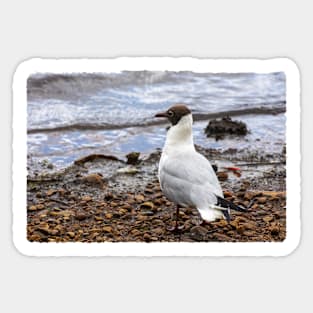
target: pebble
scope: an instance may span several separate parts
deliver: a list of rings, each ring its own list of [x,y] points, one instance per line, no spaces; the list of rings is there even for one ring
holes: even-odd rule
[[[92,200],[92,197],[91,197],[87,195],[85,196],[83,196],[82,199],[83,201],[88,202]]]
[[[76,237],[75,236],[75,233],[70,231],[66,233],[68,234],[67,235],[71,237],[72,238]]]
[[[80,221],[84,220],[89,217],[88,216],[86,213],[81,212],[77,212],[75,216],[76,219]]]
[[[214,233],[213,237],[219,240],[217,241],[229,241],[233,238],[231,237],[230,237],[224,234],[218,233]]]
[[[228,173],[226,172],[217,172],[217,176],[220,181],[226,181],[228,178]]]
[[[272,216],[265,216],[264,218],[263,216],[263,221],[267,223],[271,222],[272,220],[273,222],[274,217]]]
[[[270,229],[271,234],[275,236],[279,234],[280,230],[279,226],[275,225],[276,226],[272,226]]]
[[[257,201],[259,202],[257,203],[264,204],[267,202],[267,197],[259,197]]]
[[[112,233],[113,230],[111,226],[105,226],[101,229],[105,232]]]
[[[113,214],[111,213],[105,213],[105,218],[107,219],[111,219],[113,216]]]
[[[286,226],[285,192],[268,192],[253,190],[254,184],[242,186],[242,191],[225,190],[224,196],[235,202],[246,205],[251,203],[248,213],[232,212],[232,219],[230,223],[223,219],[204,226],[199,225],[199,214],[196,209],[186,208],[180,210],[179,221],[184,227],[180,234],[169,232],[166,226],[173,225],[175,218],[175,205],[164,197],[157,180],[154,179],[140,187],[136,192],[116,193],[114,183],[110,182],[106,191],[99,190],[78,183],[88,182],[93,186],[92,178],[97,185],[99,180],[104,181],[102,175],[92,176],[91,183],[86,179],[91,175],[83,176],[87,172],[81,172],[82,179],[77,179],[75,189],[67,184],[63,192],[59,191],[65,186],[65,182],[50,184],[39,189],[29,192],[28,204],[27,208],[29,220],[27,238],[31,241],[59,242],[72,240],[88,242],[119,241],[139,241],[143,242],[158,241],[174,242],[181,241],[278,241],[284,240],[286,233],[285,224]],[[56,200],[58,196],[69,205],[63,206],[48,199],[47,194],[54,195]],[[60,207],[52,207],[58,204]],[[227,187],[230,182],[226,182]]]
[[[104,185],[104,183],[102,177],[98,174],[90,174],[82,178],[82,182],[87,183],[91,185],[93,185],[103,187]]]
[[[154,203],[150,201],[146,202],[145,202],[140,205],[140,208],[143,209],[148,209],[153,210],[154,208]]]
[[[127,161],[126,163],[128,164],[135,165],[139,163],[139,160],[140,152],[132,152],[126,155]]]
[[[58,190],[50,189],[46,192],[46,196],[50,196],[56,193],[57,193]]]
[[[28,208],[29,211],[35,211],[44,209],[46,207],[42,204],[37,204],[39,205],[33,205],[29,207]]]
[[[139,194],[137,195],[135,195],[135,201],[138,202],[143,202],[145,198],[143,195]]]
[[[144,240],[148,242],[151,241],[151,235],[147,233],[144,233],[143,238]]]
[[[206,228],[201,226],[195,226],[191,228],[190,233],[190,237],[195,240],[197,241],[201,241],[206,239],[206,236],[208,232]]]

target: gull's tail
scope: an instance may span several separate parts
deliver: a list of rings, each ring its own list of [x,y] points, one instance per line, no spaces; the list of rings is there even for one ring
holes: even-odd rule
[[[230,220],[230,210],[233,210],[241,212],[246,212],[246,209],[240,206],[236,205],[230,201],[218,196],[215,197],[217,197],[217,201],[216,208],[218,207],[222,210],[226,220],[229,222]]]

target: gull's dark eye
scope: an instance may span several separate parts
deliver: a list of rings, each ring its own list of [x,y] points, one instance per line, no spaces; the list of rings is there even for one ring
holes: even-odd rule
[[[173,117],[174,116],[174,112],[171,110],[170,110],[167,112],[169,117]]]

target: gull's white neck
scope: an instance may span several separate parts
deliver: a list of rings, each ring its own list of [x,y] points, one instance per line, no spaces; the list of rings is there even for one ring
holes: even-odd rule
[[[165,144],[164,148],[164,152],[168,153],[173,150],[190,149],[194,149],[193,137],[192,130],[192,122],[193,124],[192,114],[188,114],[188,115],[183,116],[177,124],[173,126],[171,126],[167,133],[167,135]]]

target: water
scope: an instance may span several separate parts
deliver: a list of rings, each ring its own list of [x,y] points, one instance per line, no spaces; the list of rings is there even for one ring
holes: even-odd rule
[[[131,151],[138,151],[148,153],[162,146],[166,132],[164,126],[156,126],[154,117],[155,113],[166,109],[174,103],[185,103],[196,113],[203,114],[239,110],[243,111],[253,108],[285,108],[285,73],[272,73],[266,74],[246,73],[234,74],[224,73],[220,74],[184,72],[159,72],[139,71],[141,72],[62,74],[47,74],[43,73],[32,75],[28,80],[28,153],[36,160],[46,159],[58,166],[66,166],[79,157],[92,153],[102,153],[122,156]],[[285,139],[285,114],[268,115],[244,115],[237,118],[247,123],[250,134],[243,139],[234,138],[216,142],[215,140],[206,138],[203,131],[208,121],[194,122],[195,142],[204,146],[222,149],[237,147],[249,149],[265,149],[269,152],[280,152]]]

